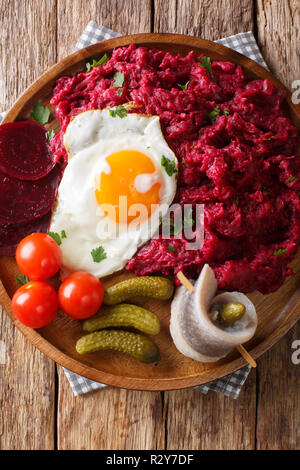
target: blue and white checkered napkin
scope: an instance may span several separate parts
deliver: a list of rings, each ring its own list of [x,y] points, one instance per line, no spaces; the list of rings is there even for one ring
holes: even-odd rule
[[[194,388],[205,394],[210,390],[215,391],[236,399],[238,397],[242,387],[251,369],[249,365],[234,373],[214,381]],[[216,42],[233,49],[242,54],[250,58],[266,68],[268,68],[259,50],[252,32],[245,32],[236,35],[221,39]],[[102,41],[121,35],[90,20],[85,30],[79,39],[74,50],[77,50]],[[80,376],[66,369],[63,369],[69,381],[75,396],[81,395],[107,386],[101,383],[95,382]],[[0,122],[4,115],[3,112],[0,116]]]
[[[249,365],[232,374],[206,384],[194,388],[205,394],[210,390],[215,391],[236,399],[238,397],[242,387],[251,369]],[[268,68],[259,50],[252,32],[245,32],[215,41],[235,50],[240,53],[250,58],[266,68]],[[116,37],[121,36],[120,34],[97,24],[93,21],[90,21],[85,30],[77,42],[75,50],[77,50],[102,41]],[[80,376],[66,369],[63,369],[69,381],[75,396],[81,395],[107,386],[105,384],[99,383]]]

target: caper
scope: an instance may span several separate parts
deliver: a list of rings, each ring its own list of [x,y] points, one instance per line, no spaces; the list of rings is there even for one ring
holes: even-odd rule
[[[221,307],[220,314],[220,321],[226,325],[231,325],[238,320],[241,319],[244,314],[246,309],[245,307],[242,303],[236,302],[228,302]]]

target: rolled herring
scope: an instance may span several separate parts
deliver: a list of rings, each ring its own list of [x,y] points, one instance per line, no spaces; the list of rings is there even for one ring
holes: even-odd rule
[[[213,270],[206,264],[203,268],[199,277],[195,284],[193,292],[189,292],[184,286],[179,287],[172,302],[171,307],[170,332],[175,345],[180,352],[186,356],[201,362],[214,362],[225,356],[237,346],[250,340],[253,336],[257,327],[257,317],[255,308],[252,302],[244,294],[237,292],[226,292],[216,296],[217,284]],[[241,302],[245,307],[245,312],[242,318],[236,322],[231,326],[225,326],[214,322],[209,310],[217,309],[222,305],[229,302]]]

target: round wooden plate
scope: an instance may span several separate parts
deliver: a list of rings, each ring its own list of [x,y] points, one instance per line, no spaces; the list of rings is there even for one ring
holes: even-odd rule
[[[39,330],[33,330],[24,326],[14,318],[10,305],[11,297],[17,287],[15,276],[20,273],[13,258],[0,257],[0,300],[12,321],[35,346],[52,359],[64,367],[88,378],[114,386],[139,390],[169,390],[189,387],[205,383],[232,373],[246,364],[236,351],[216,363],[206,364],[193,361],[180,354],[175,347],[169,333],[169,325],[170,303],[135,298],[136,303],[142,305],[156,313],[161,321],[161,333],[154,338],[161,350],[161,360],[158,364],[146,365],[119,353],[107,351],[81,356],[75,352],[75,342],[83,333],[80,322],[73,320],[62,313],[48,326]],[[51,118],[46,127],[58,131],[59,123],[55,118],[54,109],[49,103],[53,86],[58,77],[84,71],[86,62],[97,58],[105,52],[110,53],[114,48],[132,43],[175,53],[187,54],[192,49],[197,54],[203,53],[213,59],[228,60],[243,66],[249,78],[268,78],[277,87],[285,90],[287,94],[286,106],[287,112],[299,130],[300,128],[300,107],[292,104],[290,94],[280,82],[267,71],[256,63],[242,55],[221,45],[208,41],[183,35],[167,34],[140,34],[108,40],[83,49],[69,56],[48,70],[31,86],[26,91],[5,116],[4,122],[29,119],[34,102],[41,101],[51,109]],[[298,255],[292,264],[295,274],[287,279],[284,284],[277,292],[265,296],[255,291],[249,296],[257,308],[259,323],[256,336],[245,346],[253,357],[257,358],[275,344],[296,322],[300,316],[300,289],[298,289],[300,274],[300,259]],[[131,275],[127,272],[122,272],[105,279],[105,286]]]

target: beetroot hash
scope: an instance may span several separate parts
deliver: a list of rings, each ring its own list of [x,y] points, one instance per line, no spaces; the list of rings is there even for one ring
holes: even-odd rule
[[[241,66],[229,62],[213,61],[205,57],[197,57],[192,51],[185,57],[179,55],[175,57],[167,52],[131,45],[113,51],[111,58],[102,65],[72,77],[63,77],[58,80],[51,103],[56,106],[56,113],[61,123],[61,131],[50,143],[57,162],[67,164],[67,155],[61,140],[71,117],[89,109],[101,109],[135,101],[138,112],[159,115],[164,136],[179,160],[178,188],[175,201],[181,203],[205,204],[205,238],[201,251],[186,250],[187,241],[184,237],[173,239],[153,239],[146,243],[126,265],[139,276],[157,272],[168,275],[182,270],[188,277],[197,277],[206,262],[214,269],[220,289],[248,292],[258,289],[265,294],[277,289],[291,272],[288,264],[296,254],[300,233],[299,213],[300,167],[297,130],[283,110],[284,93],[267,80],[248,80]],[[116,71],[125,77],[120,87],[114,86]]]

